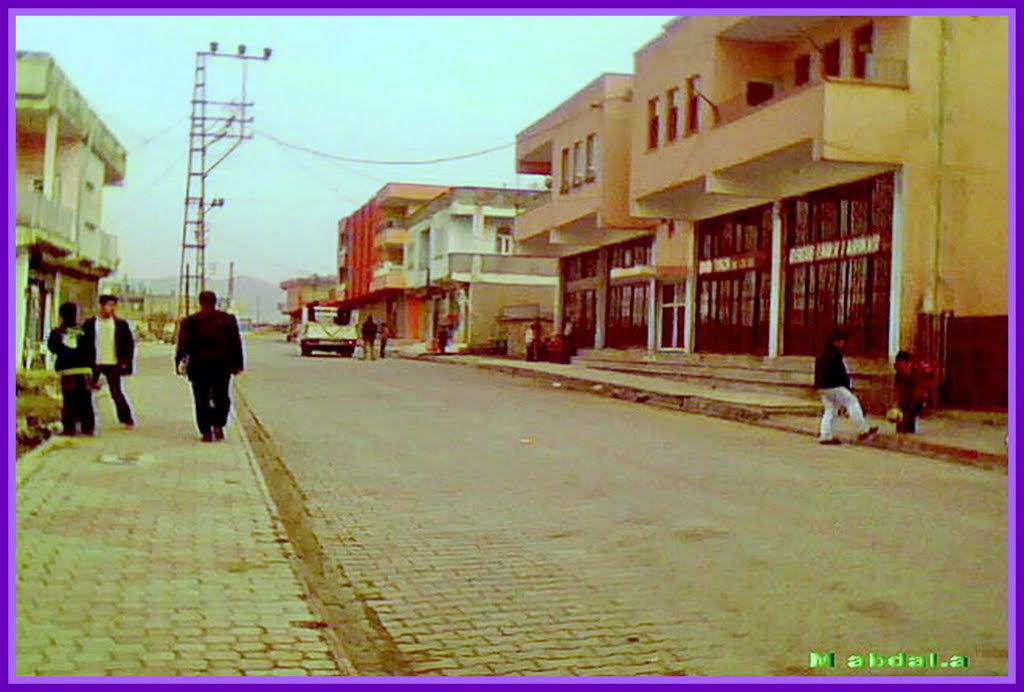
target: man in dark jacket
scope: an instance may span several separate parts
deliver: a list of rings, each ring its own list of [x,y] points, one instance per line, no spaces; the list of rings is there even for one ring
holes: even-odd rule
[[[230,410],[230,377],[242,373],[244,366],[241,339],[237,321],[233,315],[216,309],[217,297],[212,291],[204,291],[199,294],[200,311],[183,319],[180,326],[175,360],[176,368],[180,371],[183,361],[192,386],[195,403],[197,424],[204,443],[224,439],[224,430]]]
[[[836,331],[830,338],[823,353],[816,358],[814,387],[818,390],[825,408],[820,427],[820,444],[835,445],[841,442],[833,435],[833,423],[841,409],[845,409],[859,430],[858,439],[864,440],[878,433],[878,428],[869,426],[864,416],[859,400],[850,390],[850,379],[843,359],[842,350],[845,340],[845,334]]]
[[[362,325],[361,330],[361,335],[364,343],[363,354],[363,359],[368,359],[375,360],[377,356],[374,347],[377,334],[378,328],[371,315],[367,315],[366,319]]]
[[[99,387],[101,377],[105,377],[115,406],[119,422],[128,427],[134,426],[133,412],[123,391],[122,377],[132,375],[135,344],[131,329],[126,320],[119,318],[116,313],[118,302],[117,297],[112,295],[102,295],[99,300],[100,306],[100,314],[85,321],[83,325],[84,336],[87,347],[91,349],[95,367],[93,375],[93,387]]]
[[[59,308],[60,326],[52,330],[48,339],[48,349],[56,355],[55,369],[61,378],[63,435],[74,436],[79,425],[82,434],[94,435],[95,419],[91,388],[91,379],[93,371],[92,350],[84,337],[83,329],[77,324],[77,305],[73,303],[64,303]]]

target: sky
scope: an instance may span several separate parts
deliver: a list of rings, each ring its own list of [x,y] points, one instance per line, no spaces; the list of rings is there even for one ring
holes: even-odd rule
[[[397,166],[342,163],[287,147],[269,138],[343,157],[379,161],[429,160],[513,144],[515,136],[603,72],[633,72],[633,52],[658,35],[671,16],[451,17],[349,16],[255,17],[17,17],[15,28],[16,49],[48,52],[127,151],[127,174],[122,186],[105,188],[102,228],[118,236],[122,260],[118,276],[129,280],[178,276],[188,151],[188,125],[196,53],[217,40],[221,52],[234,52],[245,43],[250,54],[272,47],[271,60],[249,62],[247,94],[256,133],[209,175],[207,197],[224,197],[225,205],[208,214],[207,270],[211,278],[226,278],[232,260],[237,274],[276,282],[295,276],[336,273],[336,221],[361,207],[388,181],[525,188],[537,178],[516,175],[513,146],[479,157],[430,166]],[[240,98],[240,61],[219,59],[211,63],[208,99]]]

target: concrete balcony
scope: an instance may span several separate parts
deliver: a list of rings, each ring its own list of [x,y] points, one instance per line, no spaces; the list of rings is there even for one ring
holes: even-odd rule
[[[408,230],[404,228],[392,228],[383,228],[376,234],[375,241],[375,246],[380,247],[384,246],[399,247],[404,247],[408,241],[409,235]]]
[[[910,102],[910,92],[903,86],[858,80],[830,80],[786,91],[755,107],[730,98],[718,105],[718,125],[663,147],[634,155],[631,177],[633,214],[651,218],[708,218],[810,190],[842,184],[895,169],[906,157],[906,126]],[[885,73],[887,81],[898,82],[905,72],[894,67]]]
[[[370,286],[371,292],[389,289],[404,289],[406,286],[406,277],[404,268],[400,265],[396,265],[386,261],[382,266],[378,268],[374,271]]]
[[[71,253],[75,249],[74,231],[75,215],[72,210],[62,207],[58,202],[46,198],[41,191],[35,190],[30,182],[18,180],[16,188],[16,203],[17,247],[25,247],[40,244],[58,256]]]
[[[71,259],[86,268],[109,272],[115,270],[119,264],[118,251],[118,240],[116,236],[102,231],[83,227],[79,230],[77,247]]]
[[[438,275],[430,277],[432,283],[447,281],[469,283],[474,282],[554,285],[558,280],[559,273],[558,260],[553,258],[524,256],[467,253],[450,253],[447,258],[447,271]]]
[[[50,113],[57,113],[60,118],[61,138],[71,134],[88,140],[93,149],[106,165],[105,184],[121,184],[126,172],[126,151],[58,66],[50,55],[44,53],[18,52],[16,64],[16,105],[18,128],[24,132],[45,133],[47,119]]]

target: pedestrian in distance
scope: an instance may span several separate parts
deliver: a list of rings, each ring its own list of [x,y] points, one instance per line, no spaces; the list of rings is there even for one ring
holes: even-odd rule
[[[894,362],[894,376],[895,404],[890,410],[890,418],[896,425],[896,433],[911,434],[917,432],[917,419],[924,408],[927,397],[926,385],[927,381],[923,371],[918,368],[911,353],[904,351],[899,351],[896,356]]]
[[[79,431],[85,435],[94,435],[95,417],[92,396],[91,379],[93,375],[93,352],[84,336],[84,330],[77,322],[77,304],[65,303],[59,307],[60,325],[52,330],[48,339],[48,348],[56,357],[55,368],[60,377],[62,400],[62,435],[73,436]]]
[[[572,320],[568,319],[565,324],[563,330],[564,339],[570,358],[575,356],[577,353],[577,349],[575,339],[574,326]]]
[[[126,427],[133,427],[135,423],[133,413],[123,389],[123,378],[132,375],[135,349],[135,343],[131,328],[127,321],[117,316],[118,300],[115,295],[101,295],[99,299],[100,315],[87,319],[83,325],[84,336],[88,347],[93,350],[94,360],[93,386],[99,389],[101,377],[105,378],[114,404],[119,422]]]
[[[441,324],[438,329],[437,341],[439,354],[445,354],[449,335],[448,326]]]
[[[361,333],[364,344],[363,353],[363,359],[376,360],[375,342],[378,330],[378,326],[373,319],[372,315],[367,315],[366,319],[363,323],[361,329]]]
[[[526,355],[526,360],[531,362],[535,360],[535,341],[537,340],[538,336],[534,323],[527,326],[524,336],[524,340]]]
[[[380,330],[379,334],[380,338],[380,358],[383,359],[386,357],[386,347],[388,339],[391,335],[391,328],[389,322],[385,321],[380,326]]]
[[[814,386],[818,391],[825,407],[820,426],[820,443],[826,445],[836,445],[841,443],[834,435],[833,426],[841,408],[845,410],[858,429],[858,440],[865,440],[877,434],[879,428],[870,426],[865,418],[859,401],[850,388],[850,379],[843,357],[842,349],[845,344],[845,333],[838,331],[831,335],[823,352],[816,358]]]
[[[194,398],[197,426],[204,442],[222,441],[230,410],[230,377],[239,375],[244,370],[244,359],[239,328],[234,315],[217,309],[217,296],[211,291],[203,291],[198,296],[200,311],[184,318],[180,325],[175,361],[176,370],[180,373],[183,367],[191,383]]]

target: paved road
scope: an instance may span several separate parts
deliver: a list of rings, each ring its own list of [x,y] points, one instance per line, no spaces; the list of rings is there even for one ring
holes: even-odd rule
[[[238,385],[303,490],[317,535],[328,557],[342,568],[395,642],[409,673],[469,674],[702,675],[854,674],[844,663],[854,654],[967,655],[969,675],[1007,674],[1006,475],[860,447],[822,448],[805,437],[574,393],[469,368],[396,360],[361,362],[333,357],[298,358],[292,345],[251,339],[249,370]],[[836,669],[808,668],[810,652],[836,652]],[[878,667],[865,673],[899,673]]]

